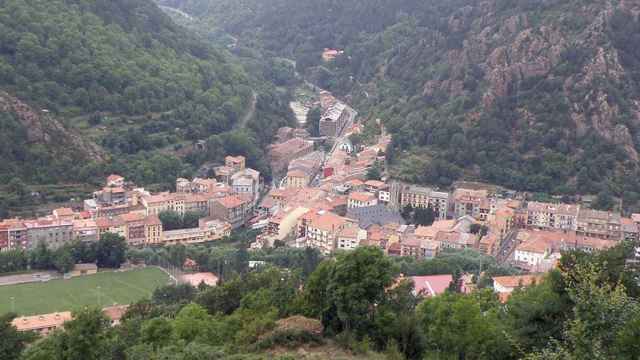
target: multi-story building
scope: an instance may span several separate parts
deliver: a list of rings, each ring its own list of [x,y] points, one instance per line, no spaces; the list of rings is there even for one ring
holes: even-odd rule
[[[319,131],[321,136],[337,137],[341,134],[346,125],[352,121],[357,114],[355,111],[342,102],[337,101],[328,108],[322,116],[319,123]]]
[[[622,240],[621,215],[618,213],[581,208],[578,214],[576,230],[578,234],[586,236],[610,240]]]
[[[199,227],[195,228],[180,229],[163,232],[162,243],[165,245],[188,244],[195,244],[218,240],[231,235],[231,224],[215,219],[200,219]]]
[[[252,213],[253,208],[251,199],[249,199],[235,195],[231,195],[226,197],[210,201],[210,216],[217,219],[223,220],[231,224],[232,228],[236,229],[245,225]]]
[[[63,327],[64,323],[72,320],[72,314],[68,310],[67,312],[55,313],[39,315],[19,317],[13,319],[12,324],[19,332],[34,332],[41,336],[46,336],[53,331]]]
[[[467,215],[472,217],[477,220],[484,221],[490,212],[490,204],[488,201],[488,190],[475,190],[459,188],[453,192],[454,210],[454,214],[456,218],[459,218]]]
[[[226,156],[225,159],[225,166],[235,170],[236,172],[244,170],[246,166],[246,158],[243,156],[238,155],[240,156]]]
[[[7,250],[9,249],[9,225],[7,224],[0,223],[0,251]]]
[[[527,202],[527,226],[543,229],[572,230],[576,230],[579,207],[580,206],[563,204],[556,204],[536,202]]]
[[[445,192],[438,192],[430,188],[411,185],[402,185],[396,190],[398,192],[400,199],[400,206],[403,208],[410,206],[414,208],[426,208],[430,207],[437,214],[437,219],[442,220],[446,219],[449,206],[449,194]],[[390,194],[391,202],[394,196]],[[392,193],[394,192],[392,185]]]
[[[73,235],[74,239],[84,242],[95,242],[99,240],[99,232],[98,227],[95,220],[91,219],[82,219],[80,220],[73,220]]]
[[[145,245],[153,245],[161,243],[163,238],[163,229],[161,221],[157,215],[150,215],[145,218]]]
[[[301,188],[305,187],[310,183],[311,179],[310,175],[302,170],[296,170],[291,170],[287,172],[286,179],[284,183],[286,188]]]
[[[621,222],[622,238],[624,240],[632,241],[636,241],[640,240],[640,228],[637,223],[630,218],[621,218]]]
[[[366,192],[353,192],[348,195],[347,207],[350,208],[369,207],[373,206],[377,204],[377,198],[374,194]]]
[[[260,177],[260,173],[256,170],[248,168],[245,168],[232,175],[231,180],[231,184],[233,192],[241,196],[251,197],[255,203],[258,200],[261,188]]]
[[[30,248],[29,239],[27,231],[27,228],[23,222],[19,220],[7,220],[4,222],[8,227],[8,249],[21,249],[25,250]]]
[[[339,232],[348,226],[357,226],[344,218],[330,212],[323,211],[313,212],[310,217],[305,217],[305,236],[307,246],[319,249],[323,254],[328,255],[336,249],[336,243]]]
[[[314,148],[314,144],[312,141],[308,141],[301,138],[294,138],[282,143],[269,146],[269,155],[272,168],[274,173],[281,174],[288,168],[290,162],[295,159],[300,158],[313,152]]]
[[[73,223],[70,221],[65,221],[42,219],[37,219],[35,220],[29,220],[24,222],[27,232],[29,248],[35,248],[36,245],[41,242],[45,243],[49,248],[56,249],[74,240],[73,229]]]
[[[341,250],[353,250],[357,248],[362,240],[366,238],[366,230],[363,230],[356,226],[349,226],[339,231],[337,236],[336,249]]]
[[[111,218],[99,218],[96,220],[97,228],[98,226],[99,235],[102,235],[108,233],[116,234],[125,238],[127,237],[127,231],[126,224],[123,219],[119,216]]]

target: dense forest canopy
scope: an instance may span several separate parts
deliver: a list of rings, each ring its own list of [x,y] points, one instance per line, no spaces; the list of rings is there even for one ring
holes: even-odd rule
[[[235,153],[247,156],[250,165],[269,175],[262,150],[270,141],[277,128],[291,123],[293,117],[288,106],[289,93],[279,90],[252,69],[246,70],[244,65],[223,49],[217,48],[184,27],[177,25],[151,0],[78,0],[27,1],[9,0],[0,3],[0,114],[0,156],[5,166],[0,167],[0,180],[6,183],[16,179],[29,184],[47,184],[72,181],[76,183],[96,183],[103,174],[117,172],[140,184],[159,184],[166,188],[178,176],[191,176],[202,163],[220,161],[226,154]],[[207,151],[198,153],[189,150],[193,143],[200,140],[208,142]],[[13,196],[5,200],[0,193],[0,208],[4,203],[10,206],[26,201]]]
[[[606,193],[623,197],[626,204],[635,204],[640,197],[637,183],[640,140],[639,30],[638,4],[626,1],[536,1],[532,0],[510,1],[496,0],[481,2],[467,0],[443,1],[280,0],[267,2],[256,0],[159,0],[168,5],[178,7],[197,16],[211,18],[210,22],[239,38],[238,45],[295,58],[299,69],[320,85],[351,99],[360,112],[382,120],[395,136],[392,156],[393,174],[406,180],[445,186],[460,178],[483,180],[522,190],[567,194]],[[345,54],[329,64],[322,64],[319,56],[324,48],[344,48]]]
[[[506,303],[501,303],[491,288],[491,277],[478,282],[480,289],[470,294],[458,293],[455,283],[442,295],[424,298],[415,295],[412,281],[398,278],[400,270],[419,274],[453,274],[458,278],[458,271],[475,271],[480,253],[448,251],[432,260],[421,260],[386,257],[379,248],[363,247],[322,261],[313,249],[271,249],[258,256],[267,262],[262,268],[248,270],[248,253],[238,250],[220,254],[222,248],[188,247],[176,246],[169,249],[143,250],[151,259],[160,257],[180,265],[187,256],[195,258],[207,268],[226,268],[224,280],[215,287],[201,285],[195,288],[187,284],[159,287],[150,299],[130,305],[120,325],[112,327],[99,309],[77,309],[73,321],[66,323],[64,329],[38,340],[9,326],[12,314],[0,318],[0,353],[7,359],[110,359],[256,359],[328,358],[343,348],[347,359],[464,359],[468,360],[563,359],[637,359],[640,310],[637,269],[625,266],[625,261],[633,250],[632,244],[621,244],[615,248],[592,254],[576,251],[563,254],[560,267],[527,288],[514,290]],[[307,354],[326,350],[317,356]]]

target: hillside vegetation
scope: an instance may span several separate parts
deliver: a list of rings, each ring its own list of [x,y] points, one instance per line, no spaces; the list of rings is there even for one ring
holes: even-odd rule
[[[637,203],[640,191],[637,181],[640,143],[640,38],[639,5],[632,1],[487,0],[421,1],[411,0],[389,1],[275,0],[266,5],[259,0],[161,0],[197,14],[212,17],[213,23],[238,37],[241,45],[296,58],[300,69],[321,85],[351,98],[360,111],[382,119],[394,136],[394,150],[392,159],[394,175],[406,180],[445,186],[460,178],[489,181],[516,189],[564,194],[607,193],[622,196],[627,203]],[[345,49],[346,53],[332,64],[320,64],[320,53],[325,46]]]
[[[3,162],[0,172],[0,181],[8,182],[17,177],[28,183],[48,184],[63,181],[90,182],[105,174],[118,172],[141,184],[169,183],[179,175],[191,175],[203,162],[220,160],[228,151],[248,155],[250,165],[268,173],[262,150],[279,125],[290,123],[293,118],[286,106],[288,95],[249,73],[225,51],[213,47],[196,35],[177,25],[150,0],[9,0],[0,2],[0,156]],[[206,153],[194,153],[190,147],[196,140],[206,140],[210,146]],[[243,119],[247,129],[238,126]]]

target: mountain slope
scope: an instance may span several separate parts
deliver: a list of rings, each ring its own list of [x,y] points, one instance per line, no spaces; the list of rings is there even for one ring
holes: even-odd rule
[[[224,28],[240,38],[240,44],[257,44],[266,51],[295,57],[312,78],[336,92],[351,97],[361,111],[369,110],[371,118],[381,117],[394,136],[394,152],[407,154],[393,158],[394,175],[407,180],[442,185],[461,178],[485,180],[518,189],[566,194],[612,192],[633,203],[640,197],[640,187],[637,183],[640,142],[640,4],[636,1],[487,0],[421,1],[412,0],[388,1],[277,0],[266,7],[256,0],[246,0],[237,5],[227,0],[167,0],[189,9],[202,9],[204,2],[209,8],[233,11],[231,15],[213,11],[208,12]],[[320,64],[319,54],[324,47],[345,48],[345,55],[329,65]],[[244,17],[248,25],[242,28],[236,17]]]
[[[0,153],[7,165],[0,173],[0,181],[19,176],[29,183],[48,183],[71,180],[78,182],[92,181],[103,174],[116,171],[142,184],[168,183],[179,174],[189,175],[202,163],[224,156],[225,147],[215,154],[190,154],[190,143],[232,131],[239,120],[244,118],[257,97],[257,112],[252,118],[269,119],[275,126],[288,122],[292,116],[278,108],[286,101],[268,85],[248,75],[240,64],[223,51],[212,47],[192,33],[174,23],[150,0],[7,0],[0,3],[0,89],[4,97],[23,103],[41,117],[47,111],[47,119],[58,119],[41,129],[55,142],[39,144],[20,135],[21,140]],[[12,111],[3,111],[3,126],[18,134],[33,133],[32,124]],[[41,153],[39,159],[49,159],[24,166],[25,154]],[[260,142],[269,140],[271,127],[258,136]],[[249,143],[254,140],[251,133],[242,133],[240,137]],[[254,164],[262,160],[257,152],[249,161]],[[68,160],[62,167],[59,161],[50,161],[58,156]]]

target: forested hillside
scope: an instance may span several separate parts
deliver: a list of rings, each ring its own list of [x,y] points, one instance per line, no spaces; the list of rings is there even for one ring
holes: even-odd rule
[[[338,93],[351,96],[361,112],[370,111],[371,117],[380,117],[394,135],[395,158],[393,162],[395,176],[410,180],[444,186],[459,178],[486,180],[517,189],[565,194],[603,193],[623,196],[626,203],[636,203],[640,193],[637,181],[640,120],[640,39],[639,4],[634,1],[487,0],[421,1],[412,0],[386,1],[279,0],[266,2],[256,0],[161,0],[197,14],[207,14],[219,26],[239,37],[241,45],[257,47],[266,51],[294,57],[314,80]],[[325,46],[347,50],[335,63],[319,67],[321,51]]]
[[[223,156],[225,151],[235,151],[249,155],[251,165],[264,168],[261,153],[251,148],[270,140],[271,128],[290,122],[291,115],[280,108],[286,103],[286,95],[253,78],[225,52],[214,48],[185,29],[175,24],[150,0],[9,0],[0,2],[0,87],[4,103],[21,102],[25,109],[17,111],[11,106],[4,108],[0,118],[2,137],[15,140],[2,143],[0,156],[4,164],[0,171],[0,179],[5,181],[18,176],[28,183],[46,183],[64,181],[90,181],[105,173],[116,171],[142,184],[163,183],[182,173],[189,174],[205,161],[214,161]],[[47,133],[51,126],[43,127],[45,137],[54,141],[41,142],[29,135],[34,131],[32,118],[45,116],[56,123],[57,133]],[[206,154],[193,154],[187,151],[195,140],[207,140],[215,147]],[[264,122],[271,124],[257,133],[251,130],[233,129],[244,117],[249,117],[249,124]],[[65,156],[56,149],[65,149]]]

